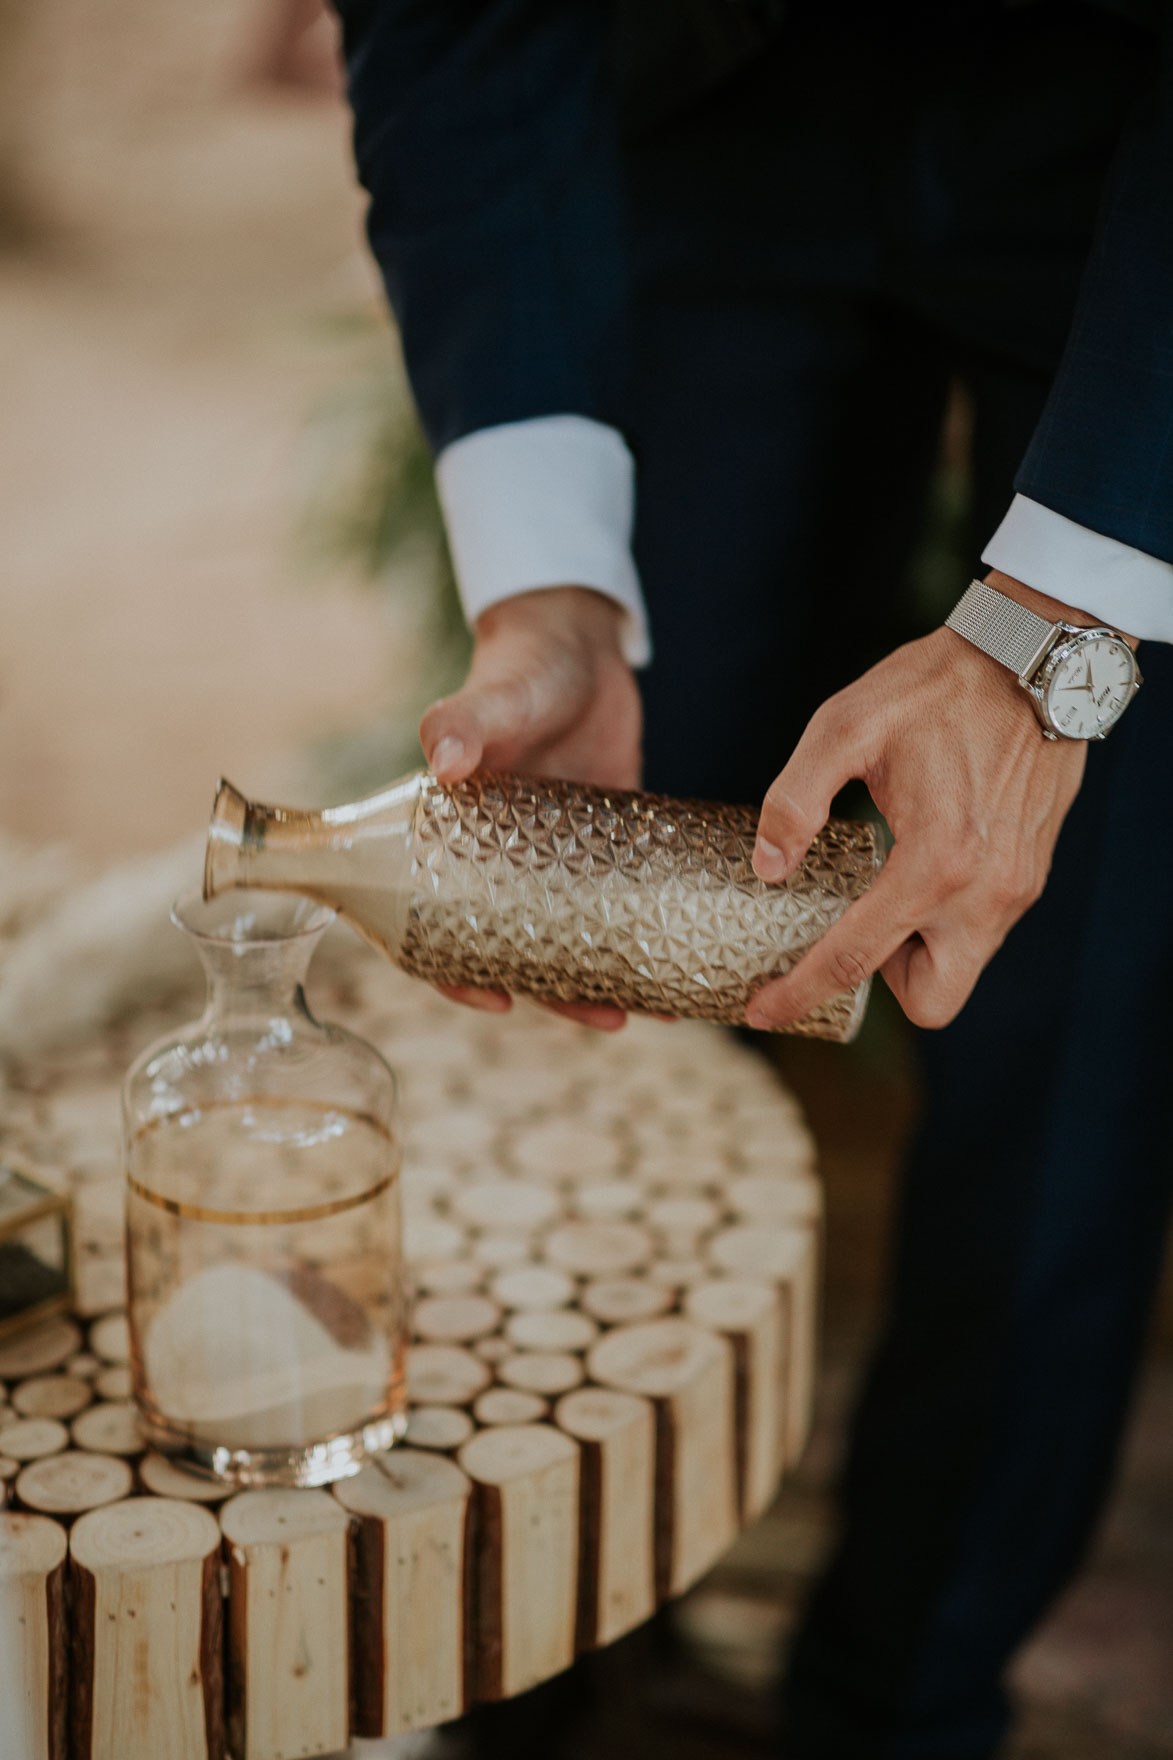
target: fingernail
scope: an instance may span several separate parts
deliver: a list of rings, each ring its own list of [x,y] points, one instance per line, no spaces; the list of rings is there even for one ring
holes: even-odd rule
[[[758,1030],[768,1030],[774,1024],[772,1019],[765,1010],[752,1003],[746,1008],[746,1022],[752,1028]]]
[[[762,879],[768,881],[778,881],[786,875],[787,865],[784,853],[769,841],[759,836],[755,844],[752,861],[755,872]]]
[[[434,772],[448,771],[458,766],[465,757],[465,749],[463,741],[455,736],[449,735],[441,738],[432,752],[432,768]]]

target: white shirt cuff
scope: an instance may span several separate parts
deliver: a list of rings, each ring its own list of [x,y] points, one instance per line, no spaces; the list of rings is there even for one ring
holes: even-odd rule
[[[579,415],[558,415],[508,423],[474,432],[447,445],[436,460],[436,480],[462,603],[470,624],[488,606],[524,592],[566,584],[591,588],[615,600],[625,611],[622,639],[624,656],[633,667],[646,664],[651,655],[647,615],[631,551],[635,498],[633,458],[618,431],[606,425]]]
[[[983,552],[982,561],[1045,594],[1140,639],[1173,642],[1173,565],[1085,527],[1022,495],[1016,495],[1005,518]]]

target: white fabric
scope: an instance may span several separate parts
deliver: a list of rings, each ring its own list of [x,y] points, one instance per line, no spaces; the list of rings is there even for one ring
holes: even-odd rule
[[[618,602],[624,608],[623,652],[632,666],[645,665],[652,655],[647,615],[631,551],[635,498],[634,461],[618,431],[584,416],[560,415],[515,422],[473,432],[444,448],[437,461],[436,479],[462,602],[470,624],[490,605],[517,594],[553,586],[573,585],[591,588]]]
[[[1139,639],[1173,642],[1173,565],[1085,527],[1022,495],[1016,495],[1008,512],[982,554],[982,561],[1027,585]]]

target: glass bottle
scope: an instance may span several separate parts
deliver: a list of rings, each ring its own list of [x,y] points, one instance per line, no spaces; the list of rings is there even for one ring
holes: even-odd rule
[[[209,980],[206,1011],[196,1023],[146,1049],[131,1067],[122,1090],[127,1199],[128,1300],[133,1386],[143,1430],[153,1445],[233,1484],[322,1484],[357,1470],[367,1450],[389,1447],[405,1425],[404,1324],[394,1077],[375,1049],[337,1026],[320,1024],[308,1011],[303,986],[312,953],[333,912],[286,895],[261,893],[206,903],[194,895],[174,907],[173,922],[190,936]]]
[[[485,772],[451,787],[420,771],[361,801],[317,812],[258,805],[222,780],[215,800],[205,860],[205,897],[236,887],[288,889],[329,904],[404,970],[433,982],[524,993],[545,1000],[603,1003],[639,1011],[743,1024],[748,1000],[767,978],[785,972],[867,887],[883,860],[877,830],[870,824],[832,819],[819,835],[800,868],[783,883],[766,885],[751,870],[757,810]],[[855,1036],[869,992],[867,982],[812,1011],[787,1031],[843,1041]]]

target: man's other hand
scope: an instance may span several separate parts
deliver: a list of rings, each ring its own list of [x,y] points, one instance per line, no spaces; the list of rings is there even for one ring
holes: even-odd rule
[[[949,629],[941,629],[896,651],[819,709],[764,800],[753,865],[761,878],[776,882],[795,869],[828,816],[834,795],[850,779],[863,779],[896,840],[886,866],[870,889],[786,975],[767,984],[753,998],[746,1015],[752,1026],[784,1026],[878,969],[910,1020],[925,1027],[942,1027],[956,1016],[1008,931],[1042,892],[1061,825],[1081,783],[1086,755],[1084,743],[1048,741],[1014,676]]]
[[[419,736],[430,767],[441,782],[458,783],[482,766],[621,788],[637,788],[640,779],[642,715],[638,686],[619,645],[622,609],[609,598],[586,588],[563,586],[524,593],[487,608],[476,621],[474,656],[463,689],[431,706],[422,717]],[[622,1011],[597,1005],[558,1005],[556,1011],[605,1030],[620,1027],[625,1019]],[[493,991],[447,990],[446,995],[482,1008],[500,1010],[510,1006],[507,997]]]

